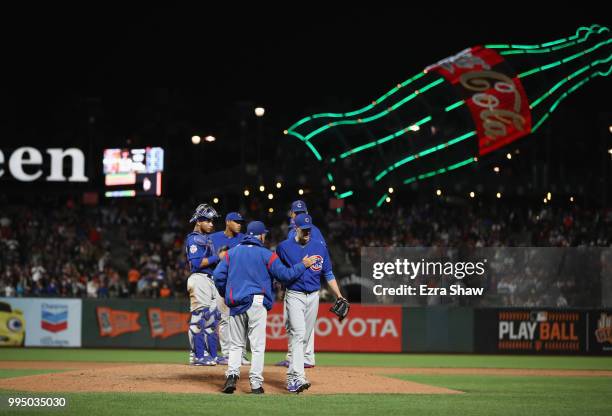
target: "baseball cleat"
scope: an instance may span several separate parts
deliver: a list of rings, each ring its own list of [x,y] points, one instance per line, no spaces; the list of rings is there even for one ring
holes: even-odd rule
[[[252,388],[251,391],[252,394],[264,394],[264,390],[262,386],[258,387],[260,388]]]
[[[304,367],[305,369],[308,368],[315,368],[315,365],[314,364],[304,363]]]
[[[225,384],[222,390],[222,392],[228,394],[232,394],[236,389],[236,385],[238,378],[236,375],[231,375],[227,377]]]
[[[216,360],[209,357],[205,357],[203,358],[198,358],[194,359],[193,365],[196,366],[216,366],[217,364]]]
[[[289,361],[287,360],[283,360],[283,361],[278,362],[274,365],[276,366],[283,367],[289,367]]]
[[[289,382],[287,385],[287,389],[289,392],[298,394],[309,388],[312,385],[308,382],[304,382],[294,381],[293,382]]]
[[[228,357],[220,356],[218,356],[216,360],[217,364],[220,365],[228,365]]]

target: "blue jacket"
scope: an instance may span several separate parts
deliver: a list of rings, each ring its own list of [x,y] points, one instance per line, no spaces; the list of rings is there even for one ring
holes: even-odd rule
[[[285,267],[276,254],[265,248],[257,238],[252,236],[245,236],[241,243],[228,251],[225,257],[219,263],[213,273],[215,285],[230,309],[230,316],[238,315],[246,312],[252,304],[254,295],[264,295],[264,305],[267,310],[271,310],[274,300],[274,295],[272,283],[274,277],[283,284],[287,284],[302,274],[306,268],[300,261],[290,268]]]
[[[332,269],[332,265],[327,247],[317,240],[310,240],[304,247],[294,239],[288,239],[280,243],[276,249],[276,253],[284,264],[292,264],[300,260],[305,256],[317,256],[318,260],[297,279],[286,285],[287,289],[305,292],[311,292],[320,290],[321,286],[321,276],[324,276],[328,282],[335,279]]]
[[[212,274],[215,265],[219,260],[214,250],[214,246],[209,234],[204,234],[197,232],[192,232],[186,237],[185,247],[186,255],[190,265],[191,273],[203,273]],[[200,267],[203,258],[207,257],[209,261],[209,266],[204,267]]]
[[[321,242],[322,244],[326,246],[326,242],[320,230],[313,223],[311,230],[311,240],[313,240]],[[294,240],[296,235],[295,224],[293,219],[292,218],[290,222],[289,229],[287,239],[292,240]]]

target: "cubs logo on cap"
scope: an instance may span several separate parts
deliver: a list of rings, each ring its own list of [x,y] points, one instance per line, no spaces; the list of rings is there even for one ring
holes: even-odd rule
[[[299,213],[301,212],[306,213],[308,212],[307,207],[304,201],[300,200],[297,200],[292,203],[291,207],[291,211],[294,213]]]
[[[297,215],[295,218],[295,226],[301,229],[310,229],[312,226],[312,220],[311,216],[305,213],[304,213]]]

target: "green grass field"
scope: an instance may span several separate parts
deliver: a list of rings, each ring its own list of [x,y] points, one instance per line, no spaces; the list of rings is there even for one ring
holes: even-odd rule
[[[309,395],[271,395],[267,396],[142,393],[68,393],[61,395],[68,400],[67,408],[60,410],[26,409],[11,410],[6,407],[7,397],[43,397],[39,394],[0,391],[0,414],[36,414],[113,415],[128,414],[141,415],[174,414],[255,414],[276,415],[350,414],[471,415],[612,415],[612,377],[570,377],[467,375],[397,375],[396,378],[463,391],[460,395]],[[396,354],[342,354],[318,353],[317,366],[335,365],[352,366],[515,368],[612,370],[612,357],[560,357]],[[144,362],[185,363],[187,353],[178,351],[12,349],[0,349],[0,360],[53,361]],[[0,370],[0,377],[5,378],[52,372],[49,370]],[[265,360],[270,364],[284,356],[278,353],[268,353]],[[58,397],[57,392],[48,396]]]

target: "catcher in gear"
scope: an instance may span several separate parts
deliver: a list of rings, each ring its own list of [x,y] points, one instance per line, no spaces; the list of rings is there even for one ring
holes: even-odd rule
[[[219,295],[214,285],[212,274],[214,268],[219,261],[220,256],[225,256],[225,251],[216,254],[209,234],[214,229],[213,220],[219,216],[214,208],[207,204],[200,204],[195,210],[190,222],[195,224],[193,231],[186,237],[185,251],[192,274],[188,277],[187,285],[190,301],[190,318],[188,335],[191,348],[190,357],[190,364],[200,366],[216,366],[218,340],[217,327],[221,317],[220,312],[217,308],[217,299]]]

